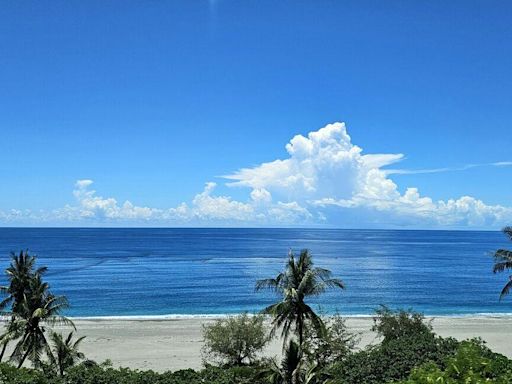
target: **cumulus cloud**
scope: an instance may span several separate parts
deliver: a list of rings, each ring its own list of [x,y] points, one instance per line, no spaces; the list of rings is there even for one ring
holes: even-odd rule
[[[319,208],[329,209],[329,216],[342,215],[349,209],[354,210],[360,208],[386,213],[385,222],[402,222],[406,219],[415,219],[417,224],[440,226],[450,225],[489,226],[503,225],[512,220],[512,208],[498,205],[487,205],[482,201],[470,196],[464,196],[454,199],[434,201],[429,197],[421,196],[417,188],[409,187],[404,193],[400,193],[398,185],[388,176],[398,173],[408,173],[404,171],[384,169],[388,166],[404,159],[403,154],[364,154],[361,148],[351,142],[344,123],[334,123],[304,136],[300,135],[295,136],[286,147],[289,157],[284,160],[278,160],[267,162],[252,168],[245,168],[224,177],[231,181],[227,185],[265,189],[274,195],[291,197],[300,203]],[[459,170],[487,165],[494,166],[510,166],[510,161],[486,164],[465,166]],[[424,170],[416,173],[436,172],[441,170]]]
[[[399,161],[403,158],[403,154],[375,154],[363,155],[360,147],[353,145],[343,123],[335,123],[308,134],[308,136],[297,135],[285,146],[290,158],[265,163],[253,168],[244,168],[232,174],[223,177],[232,181],[227,184],[233,186],[257,188],[263,188],[280,197],[291,200],[313,200],[323,198],[339,199],[350,198],[355,190],[359,189],[360,178],[372,171]]]
[[[121,204],[114,198],[110,197],[106,198],[97,195],[96,191],[89,188],[93,185],[93,180],[78,180],[73,191],[77,204],[73,205],[68,205],[61,209],[54,211],[54,216],[62,220],[73,222],[101,221],[110,222],[147,222],[159,224],[228,224],[242,223],[251,224],[289,224],[297,222],[308,223],[314,217],[307,209],[294,202],[285,203],[281,202],[273,203],[269,192],[264,189],[254,189],[247,201],[243,202],[235,200],[228,196],[213,195],[217,184],[213,182],[206,183],[203,191],[195,195],[189,204],[184,202],[176,207],[166,209],[138,206],[127,200]]]
[[[404,170],[393,170],[386,167],[404,160],[404,154],[365,154],[360,146],[353,144],[344,123],[334,123],[305,135],[295,135],[286,146],[287,158],[262,163],[252,168],[244,168],[225,176],[227,186],[247,189],[246,200],[237,200],[227,195],[216,193],[217,184],[213,182],[206,183],[204,189],[186,202],[170,208],[159,208],[137,205],[129,201],[119,202],[113,197],[102,197],[92,188],[93,180],[88,179],[78,180],[73,191],[75,202],[64,207],[50,212],[14,211],[0,212],[0,223],[28,222],[55,222],[75,224],[88,223],[117,223],[159,225],[311,225],[319,224],[351,226],[382,225],[410,225],[424,227],[464,226],[489,227],[498,227],[512,222],[512,208],[498,205],[487,205],[482,200],[469,196],[437,201],[422,195],[416,187],[405,187],[403,194],[391,175],[408,173]],[[409,173],[425,173],[469,169],[479,166],[511,166],[511,162],[470,165],[463,167],[413,171]]]

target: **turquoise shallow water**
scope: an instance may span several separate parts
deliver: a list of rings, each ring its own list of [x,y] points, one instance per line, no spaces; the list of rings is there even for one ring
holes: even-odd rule
[[[500,232],[454,231],[348,230],[306,229],[68,229],[1,228],[0,233],[0,251],[2,267],[8,266],[10,250],[28,249],[39,256],[40,263],[49,267],[47,278],[56,293],[67,295],[72,305],[67,314],[73,316],[128,316],[220,314],[259,310],[272,301],[272,295],[253,292],[256,279],[273,276],[281,269],[289,249],[311,248],[318,265],[331,269],[335,275],[343,279],[347,287],[344,292],[331,292],[313,302],[328,314],[337,311],[349,315],[369,315],[380,304],[404,308],[410,307],[431,315],[466,315],[496,313],[512,313],[512,296],[499,303],[497,294],[508,278],[507,274],[493,275],[491,253],[499,247],[512,247]]]

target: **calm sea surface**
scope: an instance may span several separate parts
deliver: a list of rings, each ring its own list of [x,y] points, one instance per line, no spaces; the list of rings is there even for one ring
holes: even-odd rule
[[[273,301],[271,294],[253,292],[256,279],[275,276],[282,267],[289,249],[310,248],[317,264],[330,269],[346,283],[346,291],[331,292],[313,302],[325,312],[339,311],[343,314],[371,314],[380,303],[396,308],[412,308],[433,315],[456,315],[490,313],[512,313],[512,296],[499,303],[498,298],[499,291],[508,278],[507,274],[492,275],[492,252],[499,247],[512,247],[500,232],[451,231],[347,230],[302,229],[19,229],[1,228],[0,233],[0,260],[2,269],[9,264],[9,252],[27,249],[38,256],[39,263],[50,267],[47,277],[55,293],[67,295],[72,306],[66,314],[73,316],[112,316],[224,314],[245,311],[256,312]]]

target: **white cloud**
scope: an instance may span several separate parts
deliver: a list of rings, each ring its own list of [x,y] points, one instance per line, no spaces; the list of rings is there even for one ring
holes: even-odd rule
[[[308,138],[298,134],[286,145],[286,149],[290,156],[288,159],[268,162],[253,168],[244,168],[224,178],[231,180],[227,185],[234,186],[257,188],[263,188],[283,199],[294,200],[316,199],[327,197],[335,199],[348,198],[352,195],[353,191],[358,188],[359,178],[371,169],[376,169],[400,161],[404,156],[400,154],[384,154],[362,155],[362,149],[352,143],[343,123],[335,123],[308,134]]]
[[[400,161],[405,157],[401,154],[362,154],[362,148],[352,144],[344,123],[334,123],[314,132],[310,132],[307,137],[300,135],[295,136],[286,147],[290,158],[261,164],[252,168],[245,168],[225,177],[232,181],[227,185],[257,188],[264,188],[274,195],[292,197],[299,203],[326,209],[323,214],[343,216],[347,209],[354,209],[362,208],[386,213],[382,220],[387,224],[415,220],[417,225],[442,226],[500,226],[512,221],[512,208],[495,205],[487,205],[480,200],[469,196],[435,202],[429,197],[421,196],[417,188],[409,187],[402,195],[397,185],[388,175],[395,173],[406,173],[406,171],[391,171],[382,168]],[[509,161],[478,165],[469,165],[457,170],[468,169],[483,165],[497,166],[509,166]],[[420,173],[436,172],[455,168],[444,168],[436,170],[424,170]],[[359,218],[364,224],[364,215]]]
[[[403,154],[363,154],[363,149],[352,143],[344,123],[334,123],[305,135],[295,135],[286,146],[288,157],[263,163],[251,168],[243,168],[232,174],[225,176],[228,187],[250,188],[245,200],[236,200],[229,196],[216,194],[217,183],[206,182],[204,190],[188,201],[171,208],[158,208],[136,205],[128,200],[120,204],[114,197],[101,197],[92,189],[93,181],[89,179],[77,180],[73,194],[77,202],[50,212],[14,211],[0,212],[0,223],[20,223],[27,222],[46,223],[93,224],[118,223],[158,225],[300,225],[326,224],[360,227],[368,225],[409,225],[422,227],[465,226],[495,228],[512,222],[512,208],[498,205],[488,205],[475,197],[465,196],[454,199],[434,201],[429,196],[422,196],[416,187],[407,187],[403,193],[389,175],[408,172],[403,170],[390,170],[385,168],[404,159]],[[457,170],[470,169],[479,166],[511,166],[510,161],[477,165],[468,165]],[[435,170],[411,171],[417,173],[425,173],[456,169],[451,167]]]
[[[69,205],[61,209],[54,211],[54,216],[59,219],[71,222],[95,222],[99,220],[110,222],[148,222],[165,225],[182,224],[234,224],[238,223],[255,224],[292,224],[299,220],[306,222],[313,217],[307,209],[294,202],[272,204],[272,198],[269,192],[264,189],[254,189],[246,202],[237,201],[228,196],[217,196],[213,194],[217,185],[213,182],[206,183],[203,191],[194,196],[190,204],[182,203],[176,207],[164,209],[137,206],[129,201],[119,204],[115,198],[105,198],[97,195],[95,190],[90,189],[93,182],[89,180],[78,180],[75,184],[75,189],[73,193],[77,201],[78,205]]]
[[[489,167],[508,167],[512,166],[512,161],[501,161],[499,162],[486,163],[474,164],[468,164],[458,167],[445,167],[441,168],[419,169],[389,169],[385,171],[387,175],[416,174],[442,173],[449,172],[464,171],[469,170],[474,168]]]

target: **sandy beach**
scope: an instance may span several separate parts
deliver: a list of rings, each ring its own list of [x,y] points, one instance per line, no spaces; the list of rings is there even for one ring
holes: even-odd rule
[[[213,322],[212,318],[180,318],[178,319],[145,320],[123,319],[75,319],[78,334],[87,336],[82,345],[82,349],[88,358],[100,362],[110,358],[114,366],[118,366],[159,371],[174,370],[189,368],[200,368],[202,364],[201,354],[202,340],[201,325]],[[460,339],[482,337],[494,351],[512,357],[512,316],[487,316],[485,317],[439,317],[432,319],[435,332],[442,336],[450,336]],[[371,330],[372,318],[354,318],[346,317],[349,330],[362,333],[360,347],[377,342],[376,336]],[[279,340],[274,340],[263,353],[268,356],[279,355],[281,350]]]

